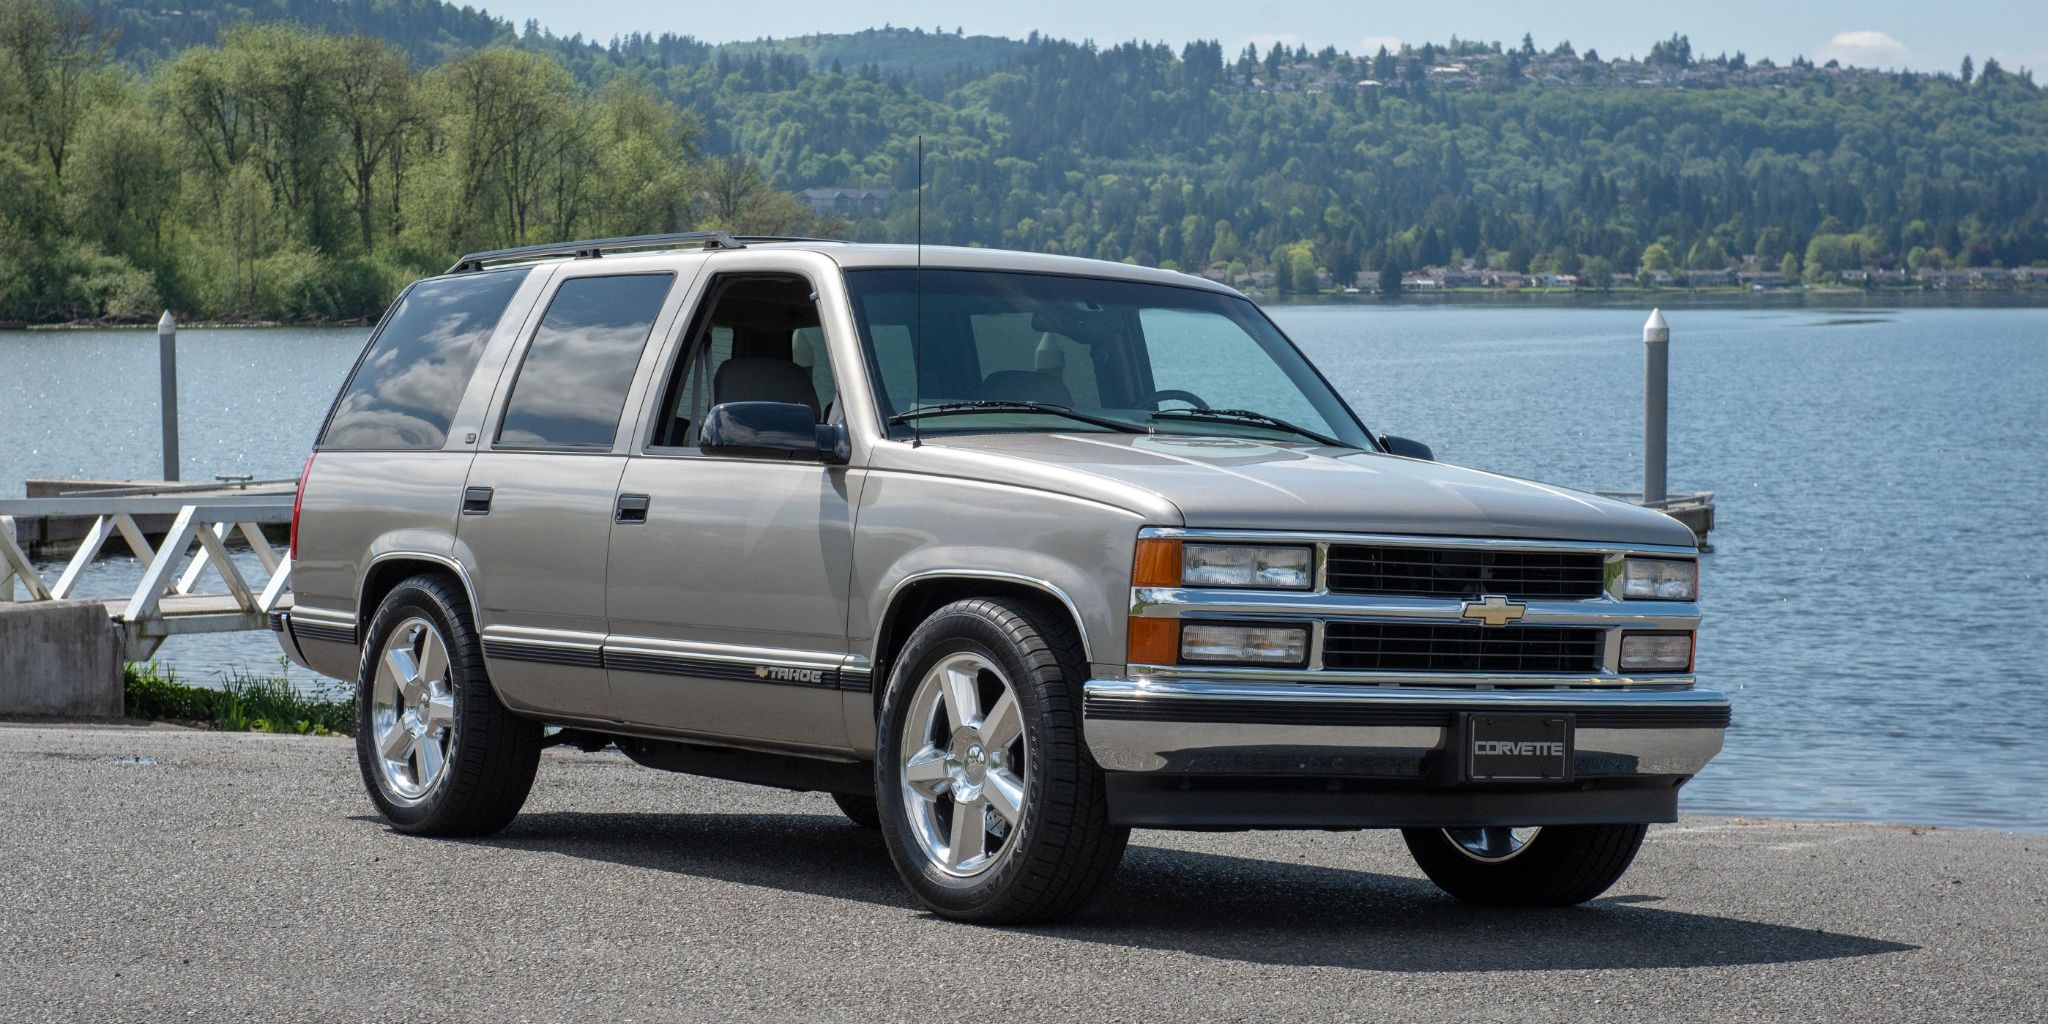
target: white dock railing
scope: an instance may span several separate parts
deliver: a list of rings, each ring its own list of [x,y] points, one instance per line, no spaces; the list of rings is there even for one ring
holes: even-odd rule
[[[81,496],[0,501],[0,601],[25,597],[29,602],[75,599],[83,577],[92,572],[107,544],[118,535],[143,566],[142,576],[129,597],[102,600],[122,633],[129,661],[147,660],[170,635],[267,629],[269,614],[290,605],[291,560],[272,546],[261,527],[290,523],[292,496],[260,495],[201,498]],[[54,583],[47,581],[15,540],[15,519],[28,517],[93,518],[93,523]],[[252,582],[230,556],[228,541],[237,535],[253,553],[264,576]],[[160,545],[151,546],[135,516],[175,515]],[[227,592],[203,592],[198,588],[208,568],[212,568]]]

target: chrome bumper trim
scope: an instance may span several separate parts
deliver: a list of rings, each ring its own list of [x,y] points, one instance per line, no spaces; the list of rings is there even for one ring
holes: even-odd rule
[[[1729,702],[1724,694],[1706,690],[1650,691],[1404,689],[1334,685],[1143,679],[1090,681],[1084,688],[1085,738],[1098,763],[1108,771],[1210,775],[1423,778],[1441,774],[1462,713],[1514,711],[1569,712],[1576,715],[1574,773],[1579,779],[1695,775],[1722,748]]]

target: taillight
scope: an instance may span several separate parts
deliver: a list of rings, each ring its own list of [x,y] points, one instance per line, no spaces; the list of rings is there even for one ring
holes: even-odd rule
[[[288,555],[295,563],[297,558],[297,545],[299,534],[300,513],[305,489],[313,464],[315,456],[310,454],[303,467],[296,487],[289,532]]]

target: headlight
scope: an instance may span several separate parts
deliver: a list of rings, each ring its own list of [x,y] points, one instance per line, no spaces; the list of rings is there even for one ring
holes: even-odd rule
[[[1698,597],[1698,564],[1692,560],[1639,558],[1627,558],[1623,570],[1622,597],[1626,599],[1693,601]]]
[[[1693,655],[1693,633],[1625,633],[1621,644],[1620,669],[1625,671],[1670,672],[1683,671],[1691,668]]]
[[[1308,632],[1305,627],[1284,626],[1232,625],[1189,623],[1182,628],[1179,659],[1184,662],[1302,666],[1307,662]]]
[[[1183,545],[1182,585],[1193,587],[1241,587],[1283,589],[1308,589],[1313,582],[1313,548],[1299,546],[1228,545],[1188,543]]]

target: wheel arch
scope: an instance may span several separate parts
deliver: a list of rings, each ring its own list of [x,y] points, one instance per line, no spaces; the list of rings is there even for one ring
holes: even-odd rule
[[[363,572],[356,608],[358,637],[365,637],[371,620],[385,597],[404,580],[423,574],[440,574],[454,577],[459,582],[472,615],[480,612],[474,588],[465,569],[456,561],[448,557],[413,551],[394,551],[381,554],[372,559]]]
[[[1081,613],[1073,599],[1053,583],[1024,575],[984,570],[934,570],[906,577],[890,593],[885,612],[876,630],[872,658],[874,708],[878,712],[895,657],[919,624],[944,605],[963,599],[1011,596],[1044,604],[1062,614],[1080,639],[1084,654],[1093,660],[1093,648]]]

